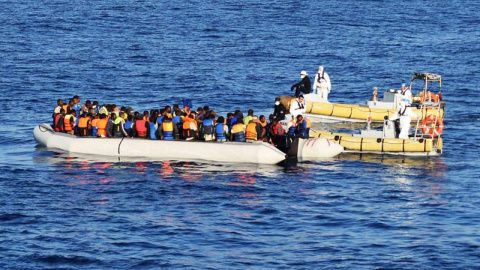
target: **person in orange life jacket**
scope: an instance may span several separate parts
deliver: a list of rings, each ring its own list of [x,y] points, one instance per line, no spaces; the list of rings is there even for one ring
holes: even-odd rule
[[[293,91],[293,89],[296,89],[295,93],[295,97],[299,97],[300,93],[302,92],[305,94],[309,94],[311,90],[311,82],[306,71],[301,71],[300,75],[301,79],[301,81],[291,86],[291,91]]]
[[[64,132],[72,135],[74,134],[75,124],[76,120],[74,116],[75,111],[73,110],[71,110],[65,115],[64,120]]]
[[[96,114],[92,117],[91,124],[91,136],[93,137],[97,137],[98,133],[98,129],[97,124],[100,119],[100,118],[98,114]]]
[[[104,138],[108,136],[107,131],[108,124],[109,120],[107,116],[107,115],[102,113],[99,118],[100,118],[96,123],[97,133],[97,137],[99,137]]]
[[[203,120],[202,129],[202,133],[204,137],[205,141],[214,141],[215,139],[215,116],[210,114],[207,114]]]
[[[261,124],[259,123],[258,118],[257,116],[253,116],[252,119],[252,121],[246,126],[245,135],[246,141],[249,142],[257,141],[257,140],[261,139],[263,128]]]
[[[309,134],[307,132],[307,120],[303,118],[302,114],[297,116],[296,126],[294,131],[295,137],[304,138],[309,138]]]
[[[280,102],[280,98],[278,97],[276,98],[275,99],[275,103],[273,116],[278,119],[280,120],[284,120],[286,115],[287,111],[284,105]]]
[[[224,117],[220,116],[217,120],[215,126],[215,135],[216,141],[227,141],[228,127],[224,118]]]
[[[60,109],[60,113],[56,115],[54,122],[54,130],[57,132],[65,132],[64,129],[64,123],[65,111],[62,107],[62,109]]]
[[[84,137],[85,136],[90,136],[91,134],[91,119],[90,114],[85,113],[81,115],[81,116],[79,119],[77,128],[78,136]]]
[[[252,120],[253,118],[253,114],[255,112],[251,109],[249,109],[247,115],[244,119],[244,123],[247,127],[248,125]]]
[[[135,134],[134,120],[134,116],[130,114],[127,117],[127,121],[126,121],[124,126],[125,128],[125,130],[128,136],[129,137],[133,138]]]
[[[295,135],[296,123],[295,118],[292,114],[292,117],[287,124],[287,129],[286,127],[287,133],[287,135],[290,137],[294,137]]]
[[[134,124],[135,132],[135,136],[141,138],[147,138],[147,132],[149,127],[149,123],[143,118],[143,116],[139,113],[138,112],[136,120]]]
[[[259,122],[262,127],[262,131],[261,138],[263,141],[267,141],[268,129],[268,124],[265,116],[264,115],[260,115],[259,120]]]
[[[196,121],[195,122],[196,114],[193,110],[188,117],[184,117],[183,128],[183,138],[185,138],[185,140],[193,140],[197,138],[198,127]]]
[[[245,134],[245,127],[243,123],[243,118],[237,118],[236,120],[236,124],[233,125],[231,131],[231,138],[229,138],[233,141],[241,142],[245,142],[246,141]]]
[[[157,130],[157,137],[161,139],[162,140],[178,140],[179,138],[179,134],[177,126],[173,123],[171,118],[166,116],[165,116],[161,125],[160,124]]]
[[[231,130],[234,124],[235,125],[237,123],[237,119],[242,118],[242,122],[243,120],[243,113],[239,110],[235,110],[235,111],[232,118],[231,119],[229,125],[229,131],[231,136]],[[242,123],[243,125],[243,122]]]

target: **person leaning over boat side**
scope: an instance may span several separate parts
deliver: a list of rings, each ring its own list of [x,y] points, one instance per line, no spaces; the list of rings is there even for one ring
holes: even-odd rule
[[[400,133],[397,138],[404,139],[408,139],[409,137],[409,132],[411,120],[413,118],[418,118],[418,115],[417,115],[412,111],[409,103],[405,102],[401,102],[401,105],[399,109],[396,113],[391,116],[389,120],[393,121],[399,119],[400,119]]]
[[[215,126],[215,133],[216,141],[226,141],[227,139],[228,129],[228,125],[226,125],[226,121],[225,121],[224,117],[220,116],[219,118],[218,116],[217,122]]]
[[[301,81],[291,86],[291,91],[293,91],[293,89],[296,89],[295,93],[295,97],[297,97],[299,96],[301,92],[305,94],[309,94],[311,91],[311,82],[306,71],[301,71],[300,75],[301,79]]]
[[[330,92],[331,88],[331,84],[329,76],[324,70],[324,66],[319,66],[318,71],[318,73],[316,74],[314,79],[313,90],[315,93],[320,95],[324,100],[328,101],[328,95]]]
[[[293,101],[291,102],[290,109],[289,113],[295,118],[297,115],[306,113],[305,112],[305,104],[303,95],[301,95]]]
[[[275,99],[275,103],[273,117],[279,120],[284,120],[286,115],[287,111],[284,105],[280,102],[280,98],[278,97],[276,98]]]
[[[233,141],[240,142],[244,142],[246,141],[245,134],[245,127],[243,123],[243,118],[238,117],[236,121],[236,124],[233,125],[231,131],[231,138],[229,138]]]

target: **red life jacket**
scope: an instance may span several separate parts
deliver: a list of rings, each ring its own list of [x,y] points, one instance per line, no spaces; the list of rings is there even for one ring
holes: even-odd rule
[[[135,125],[135,127],[138,137],[146,138],[147,135],[146,120],[142,119],[143,120],[136,120]]]
[[[285,131],[284,131],[282,126],[280,122],[279,122],[274,126],[273,131],[274,135],[283,135],[285,134]],[[280,134],[279,134],[278,130],[280,129],[281,130]]]

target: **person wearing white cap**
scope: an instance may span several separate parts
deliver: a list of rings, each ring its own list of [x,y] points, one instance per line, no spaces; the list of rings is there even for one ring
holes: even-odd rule
[[[324,99],[328,102],[328,95],[330,92],[331,88],[331,84],[329,76],[324,70],[324,66],[319,66],[318,71],[318,72],[315,76],[313,87],[314,92],[318,94]]]
[[[402,95],[401,100],[401,102],[404,102],[408,104],[406,105],[410,105],[412,102],[412,93],[409,87],[406,86],[406,83],[402,83],[400,93]]]
[[[306,71],[301,71],[300,75],[301,81],[291,86],[291,90],[292,92],[294,88],[295,90],[296,88],[295,97],[298,97],[302,91],[305,94],[309,94],[311,90],[311,82]]]
[[[412,118],[418,118],[418,117],[411,109],[411,108],[407,102],[402,101],[399,109],[396,113],[392,115],[389,120],[393,121],[399,119],[400,119],[400,134],[397,136],[402,139],[408,139],[409,137],[409,133],[411,121]]]

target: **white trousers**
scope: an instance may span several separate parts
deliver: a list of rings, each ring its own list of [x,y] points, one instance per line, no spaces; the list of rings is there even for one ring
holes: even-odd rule
[[[402,116],[401,118],[400,116],[400,131],[399,138],[404,139],[408,139],[409,137],[408,138],[410,127],[411,121],[411,117],[406,116]]]

